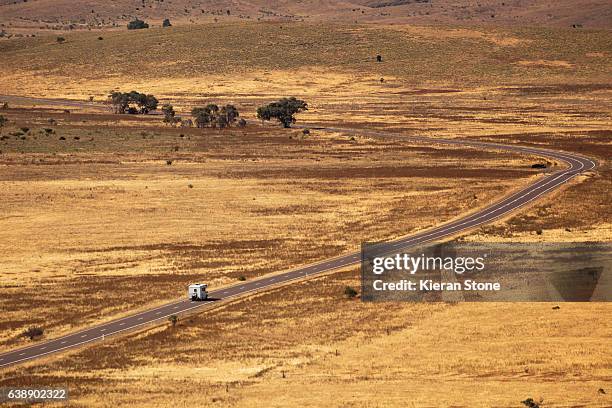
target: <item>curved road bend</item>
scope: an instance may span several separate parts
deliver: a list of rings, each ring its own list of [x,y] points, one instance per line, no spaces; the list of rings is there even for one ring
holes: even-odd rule
[[[541,196],[559,187],[580,173],[594,169],[597,165],[593,160],[576,154],[528,147],[452,139],[438,139],[423,137],[406,137],[378,131],[320,127],[318,129],[330,131],[338,131],[375,137],[396,137],[421,143],[456,145],[492,150],[498,150],[542,156],[567,163],[568,168],[549,174],[520,190],[487,207],[461,218],[424,231],[381,244],[381,248],[384,252],[402,250],[420,244],[446,237],[493,221],[532,202]],[[148,324],[164,322],[168,316],[192,310],[209,308],[217,302],[198,302],[182,299],[159,307],[102,324],[54,339],[35,344],[31,346],[0,354],[0,367],[4,367],[101,340],[107,336],[135,329]],[[210,292],[210,297],[219,300],[227,300],[268,287],[319,274],[360,263],[360,251],[351,253],[305,266],[273,276],[266,276]]]

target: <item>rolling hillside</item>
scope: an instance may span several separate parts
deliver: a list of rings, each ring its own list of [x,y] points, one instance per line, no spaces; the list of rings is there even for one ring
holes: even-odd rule
[[[522,0],[462,0],[310,0],[296,1],[276,0],[272,1],[258,0],[119,0],[104,2],[92,0],[0,0],[0,28],[9,34],[28,34],[41,30],[60,30],[125,28],[127,22],[137,17],[148,21],[153,25],[161,25],[163,18],[169,18],[176,25],[221,21],[244,20],[258,21],[265,20],[285,21],[320,20],[350,22],[374,22],[395,23],[480,25],[484,24],[505,25],[528,25],[588,28],[609,28],[612,20],[612,8],[606,0],[566,0],[552,1]]]

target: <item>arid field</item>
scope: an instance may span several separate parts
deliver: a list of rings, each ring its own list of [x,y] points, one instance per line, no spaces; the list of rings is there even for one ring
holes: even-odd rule
[[[46,339],[184,296],[186,284],[202,280],[217,288],[358,249],[361,242],[398,237],[459,217],[543,176],[531,166],[543,158],[411,142],[401,136],[457,137],[520,144],[576,152],[595,158],[600,167],[506,219],[470,232],[463,239],[493,241],[611,241],[612,141],[612,35],[606,30],[268,22],[183,26],[134,32],[83,32],[68,34],[60,45],[51,34],[0,41],[0,107],[7,120],[0,142],[0,306],[0,352],[32,343],[19,335],[30,326],[43,326]],[[371,304],[343,297],[345,286],[359,287],[359,270],[353,268],[246,297],[197,315],[180,316],[177,326],[164,325],[1,371],[0,385],[69,386],[73,406],[192,406],[195,397],[203,404],[218,406],[330,406],[519,407],[530,397],[543,407],[612,406],[611,307],[606,303],[563,303],[558,310],[548,303]],[[210,102],[234,103],[249,122],[245,128],[215,129],[180,128],[163,125],[161,115],[115,115],[104,102],[110,90],[151,92],[187,118],[191,108]],[[296,96],[309,102],[309,110],[298,115],[298,123],[310,127],[310,134],[254,120],[256,107],[284,96]],[[390,137],[369,137],[315,129],[319,125],[389,131]]]

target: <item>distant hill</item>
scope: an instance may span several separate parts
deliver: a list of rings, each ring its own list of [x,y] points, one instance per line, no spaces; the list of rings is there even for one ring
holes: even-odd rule
[[[173,25],[179,25],[218,21],[246,20],[251,21],[327,20],[342,22],[362,22],[481,25],[485,24],[504,25],[573,27],[580,28],[610,28],[612,20],[612,8],[609,0],[480,0],[476,1],[462,0],[307,0],[300,1],[270,0],[116,0],[103,2],[96,0],[0,0],[0,29],[10,33],[26,33],[38,30],[65,30],[125,28],[128,21],[137,17],[145,20],[154,26],[161,25],[163,18],[169,18]]]

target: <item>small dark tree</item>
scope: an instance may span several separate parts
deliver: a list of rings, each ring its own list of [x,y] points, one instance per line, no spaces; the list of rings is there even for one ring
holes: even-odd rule
[[[213,127],[216,127],[218,117],[219,109],[218,105],[217,105],[213,103],[209,103],[205,108],[207,112],[209,112],[211,120],[210,123]]]
[[[129,22],[127,26],[128,30],[144,29],[149,28],[149,24],[144,21],[137,18],[134,20]]]
[[[191,113],[194,118],[195,123],[197,128],[202,128],[206,127],[211,123],[212,119],[210,110],[206,108],[193,108]]]
[[[238,110],[232,105],[228,104],[228,105],[221,107],[218,117],[218,123],[221,128],[225,127],[229,127],[236,121],[239,116]]]
[[[257,117],[263,121],[274,119],[277,119],[285,128],[289,128],[296,120],[294,115],[302,111],[307,110],[307,105],[305,101],[297,99],[294,97],[289,98],[284,98],[280,100],[258,108],[257,111]]]
[[[120,114],[125,113],[129,106],[129,98],[127,94],[116,91],[112,91],[109,95],[109,100],[113,107],[115,113]]]
[[[202,128],[210,126],[216,126],[217,122],[217,118],[219,110],[218,106],[215,104],[209,104],[203,108],[199,107],[193,108],[191,113],[195,120],[196,125],[198,128]]]
[[[382,62],[382,57],[381,55],[377,55],[376,57],[376,61],[378,62]]]
[[[163,20],[162,27],[171,27],[172,25],[169,19],[167,18]]]
[[[171,323],[172,327],[175,327],[178,321],[178,316],[174,315],[170,315],[168,318],[168,321]]]
[[[167,104],[162,107],[162,111],[164,115],[164,123],[174,125],[181,122],[181,118],[177,116],[175,110],[174,110],[172,105]]]
[[[60,36],[56,38],[57,43],[61,43],[60,44],[65,42],[66,41],[64,37],[63,37]]]

